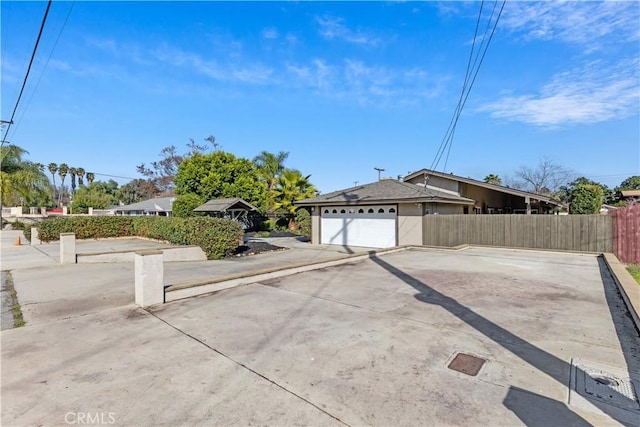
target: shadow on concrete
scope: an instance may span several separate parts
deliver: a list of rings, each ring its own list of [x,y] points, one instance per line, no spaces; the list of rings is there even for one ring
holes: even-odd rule
[[[563,403],[511,385],[503,403],[511,411],[522,421],[524,425],[530,426],[537,425],[549,427],[554,426],[577,426],[581,427],[591,426],[591,424],[578,415],[573,412]]]
[[[414,298],[425,303],[439,306],[521,359],[540,371],[546,374],[565,387],[569,384],[570,380],[571,365],[563,360],[541,349],[471,310],[454,299],[438,291],[373,254],[370,259],[384,269],[418,291]],[[590,400],[592,404],[613,419],[625,425],[629,424],[619,416],[617,409],[600,401]],[[580,418],[563,404],[555,407],[556,414],[546,414],[557,418],[569,418],[573,416]],[[611,392],[618,400],[629,401],[628,397],[621,395],[611,388]],[[522,410],[522,405],[515,405],[511,401],[512,409]],[[528,418],[528,414],[515,414],[521,419]],[[584,371],[576,368],[577,375],[585,375]],[[545,425],[544,423],[535,422],[534,424]],[[507,406],[506,402],[502,402]]]
[[[611,273],[602,256],[598,256],[598,263],[605,296],[612,320],[616,330],[617,337],[623,352],[628,369],[628,373],[630,378],[640,376],[640,333],[631,318],[626,305]]]

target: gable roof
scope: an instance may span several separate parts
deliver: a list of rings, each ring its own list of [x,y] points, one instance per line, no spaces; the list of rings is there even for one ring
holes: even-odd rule
[[[425,174],[442,178],[461,182],[505,193],[522,197],[528,197],[532,199],[560,206],[565,206],[562,202],[551,197],[535,193],[528,192],[500,185],[488,183],[470,178],[461,177],[453,174],[449,174],[435,171],[425,168],[407,175],[403,180],[410,180]]]
[[[294,204],[299,205],[340,204],[373,204],[383,202],[437,202],[463,204],[473,205],[474,200],[458,196],[450,193],[427,188],[417,185],[392,179],[382,179],[382,180],[371,183],[329,193],[312,198],[299,201]]]
[[[214,199],[210,200],[204,204],[194,209],[194,211],[201,212],[222,212],[233,209],[235,210],[238,209],[250,211],[256,211],[257,208],[244,200],[240,198],[226,198],[222,199]]]
[[[172,212],[172,205],[175,200],[175,197],[162,197],[160,198],[155,198],[123,206],[118,206],[113,209],[116,211],[134,211],[157,212]]]

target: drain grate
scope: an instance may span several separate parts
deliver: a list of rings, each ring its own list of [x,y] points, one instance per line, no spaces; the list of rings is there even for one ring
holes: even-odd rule
[[[597,399],[612,405],[623,409],[636,410],[640,409],[640,403],[631,378],[623,378],[604,371],[583,366],[578,366],[578,375],[583,375],[582,390],[576,390],[591,398]]]
[[[486,361],[486,360],[475,356],[463,353],[458,353],[453,359],[448,366],[448,368],[471,376],[476,376]]]

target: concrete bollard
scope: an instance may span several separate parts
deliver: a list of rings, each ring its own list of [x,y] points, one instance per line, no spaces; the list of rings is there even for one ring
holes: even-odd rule
[[[143,308],[157,304],[161,304],[165,302],[164,287],[163,252],[158,250],[149,250],[147,251],[139,251],[135,253],[135,303]]]
[[[76,250],[75,233],[60,233],[60,262],[63,264],[76,264]]]
[[[39,245],[41,244],[41,240],[39,239],[38,230],[36,227],[31,227],[31,235],[30,244],[33,245]]]
[[[93,216],[93,209],[95,208],[91,207],[88,207],[88,214],[89,216]]]

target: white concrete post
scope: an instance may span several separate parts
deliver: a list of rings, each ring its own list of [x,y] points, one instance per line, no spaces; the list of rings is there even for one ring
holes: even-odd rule
[[[95,208],[91,207],[88,207],[88,215],[93,216],[93,209]]]
[[[41,240],[39,238],[38,229],[35,227],[31,227],[31,235],[30,244],[33,245],[39,245],[41,244]]]
[[[76,264],[76,250],[75,233],[60,233],[60,262],[63,264]]]
[[[145,251],[139,251],[135,253],[135,303],[141,307],[146,307],[157,304],[161,304],[165,302],[164,287],[163,252],[159,250],[149,250]]]

